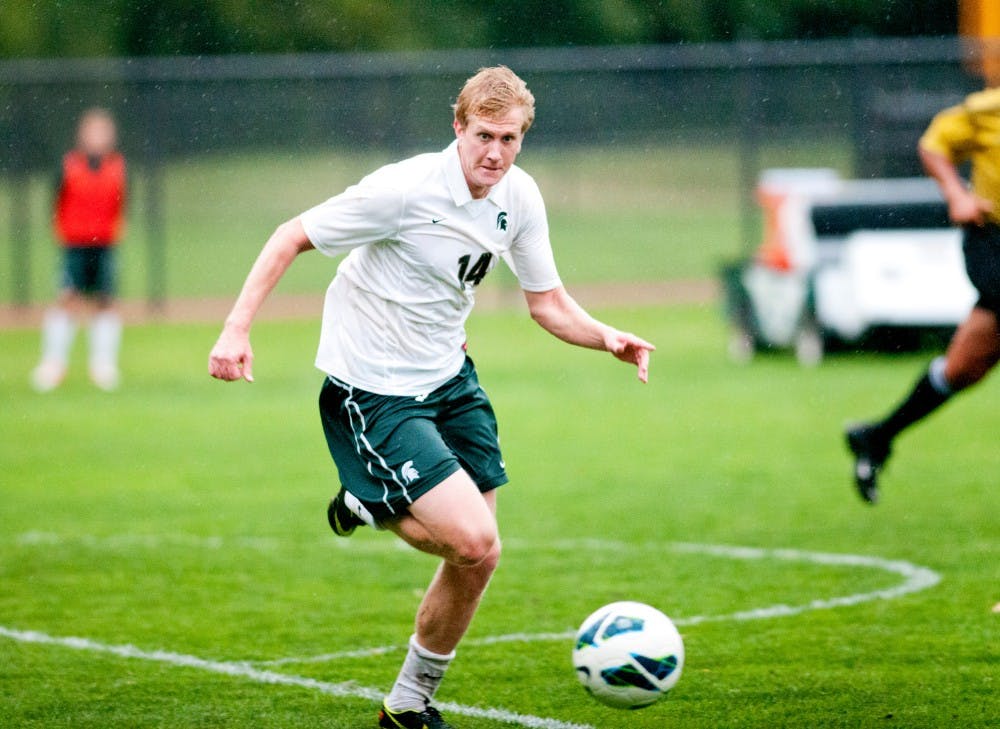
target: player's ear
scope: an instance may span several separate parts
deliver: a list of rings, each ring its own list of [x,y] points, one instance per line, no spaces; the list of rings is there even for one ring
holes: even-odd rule
[[[453,121],[453,127],[455,131],[456,137],[460,138],[464,133],[464,128],[460,121],[456,117]]]

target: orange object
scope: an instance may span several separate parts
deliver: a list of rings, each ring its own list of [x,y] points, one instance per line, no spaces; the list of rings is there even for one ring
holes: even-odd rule
[[[959,0],[959,33],[972,44],[973,58],[967,63],[972,72],[983,77],[988,86],[1000,85],[1000,4],[995,0]]]
[[[60,239],[65,246],[107,246],[117,242],[121,231],[126,190],[125,159],[117,152],[104,155],[96,168],[92,167],[87,155],[79,151],[71,151],[63,158],[63,176],[55,207],[55,228]]]
[[[755,259],[760,264],[779,271],[792,271],[792,263],[787,243],[781,222],[781,209],[788,197],[787,191],[762,186],[757,189],[757,200],[763,212],[763,241],[756,254]]]

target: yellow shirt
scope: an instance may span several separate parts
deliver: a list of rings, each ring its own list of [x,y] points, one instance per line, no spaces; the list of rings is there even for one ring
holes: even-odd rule
[[[968,95],[963,104],[946,109],[936,115],[919,141],[921,148],[941,154],[957,165],[968,160],[972,165],[972,189],[980,196],[997,204],[997,212],[991,216],[994,222],[1000,222],[1000,88],[992,88]]]

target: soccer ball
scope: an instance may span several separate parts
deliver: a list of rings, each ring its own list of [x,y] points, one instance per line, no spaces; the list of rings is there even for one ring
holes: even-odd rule
[[[573,664],[584,688],[597,700],[613,708],[638,709],[651,705],[663,697],[679,681],[684,661],[684,648],[682,639],[672,621],[660,611],[643,603],[623,601],[609,604],[595,611],[584,620],[577,634],[572,654]]]

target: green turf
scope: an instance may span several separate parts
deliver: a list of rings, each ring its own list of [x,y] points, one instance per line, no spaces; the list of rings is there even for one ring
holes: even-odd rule
[[[470,347],[497,408],[511,483],[500,492],[500,522],[507,543],[503,562],[440,695],[440,700],[597,727],[986,727],[999,715],[997,581],[998,381],[986,383],[901,439],[877,509],[863,506],[849,487],[839,428],[850,418],[878,413],[909,385],[927,356],[834,355],[817,369],[801,370],[790,356],[769,356],[742,368],[726,362],[722,319],[713,307],[598,312],[658,343],[649,386],[638,385],[627,367],[602,354],[567,347],[544,334],[522,312],[479,313],[470,321]],[[323,511],[335,482],[314,408],[319,378],[311,366],[317,322],[260,323],[254,331],[256,384],[221,384],[205,375],[205,358],[217,332],[209,326],[145,326],[125,331],[123,388],[110,396],[93,390],[77,365],[62,390],[40,397],[26,386],[38,345],[34,331],[0,332],[0,627],[230,663],[291,658],[291,662],[254,669],[385,690],[393,679],[402,653],[311,662],[305,657],[404,643],[434,560],[397,548],[392,537],[363,530],[346,542],[328,533]],[[0,725],[7,727],[371,727],[376,703],[158,662],[0,637]],[[764,620],[703,622],[682,627],[688,654],[683,678],[668,700],[640,712],[619,713],[592,702],[575,682],[566,640],[489,644],[489,636],[564,632],[606,601],[629,598],[652,603],[678,619],[718,616],[779,604],[790,606],[895,587],[903,578],[883,570],[766,558],[746,560],[676,550],[676,541],[840,553],[907,561],[941,574],[938,586],[897,598]],[[461,729],[499,729],[509,723],[451,714]]]

